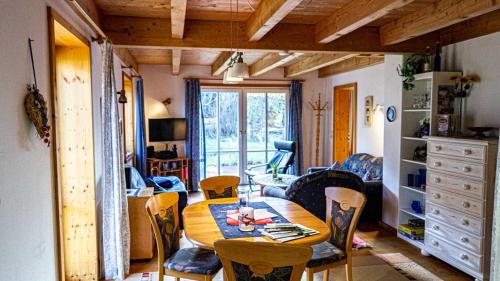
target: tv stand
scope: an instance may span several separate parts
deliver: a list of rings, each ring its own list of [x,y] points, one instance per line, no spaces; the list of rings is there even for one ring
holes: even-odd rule
[[[148,176],[177,176],[185,185],[187,190],[189,186],[189,158],[183,157],[177,157],[179,158],[165,159],[151,158],[147,158],[147,170]]]

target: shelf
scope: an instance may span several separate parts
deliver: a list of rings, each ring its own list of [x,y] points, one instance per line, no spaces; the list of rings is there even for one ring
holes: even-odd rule
[[[425,220],[425,213],[419,214],[413,211],[412,209],[408,208],[400,208],[400,212],[401,211],[405,213],[420,219]]]
[[[420,189],[415,187],[411,187],[402,185],[401,187],[407,190],[408,190],[418,193],[425,195],[426,193],[425,189]]]
[[[403,112],[429,112],[432,110],[430,109],[404,109]]]
[[[409,238],[408,238],[403,235],[399,233],[397,235],[398,238],[402,239],[416,247],[420,249],[423,249],[424,247],[424,242],[421,240],[413,240]]]
[[[402,159],[403,162],[414,164],[419,165],[426,166],[426,162],[419,161],[406,159]]]
[[[427,142],[428,140],[428,138],[411,137],[402,137],[402,139],[408,140],[423,141]]]

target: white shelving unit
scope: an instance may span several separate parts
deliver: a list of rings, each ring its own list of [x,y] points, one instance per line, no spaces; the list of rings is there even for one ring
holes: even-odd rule
[[[430,127],[429,131],[431,135],[435,135],[437,131],[438,95],[439,86],[455,85],[450,78],[461,73],[457,72],[426,72],[428,73],[416,74],[414,83],[415,88],[408,91],[403,90],[401,120],[402,124],[401,129],[401,160],[399,198],[399,209],[398,224],[407,224],[409,219],[421,219],[425,221],[425,210],[421,215],[412,210],[411,205],[413,201],[420,201],[422,209],[425,209],[426,198],[425,189],[408,186],[408,174],[419,174],[419,169],[426,169],[426,162],[413,159],[415,148],[427,144],[428,138],[415,136],[420,126],[418,121],[429,116],[430,123]],[[425,94],[429,94],[430,104],[428,108],[413,108],[416,96]],[[424,241],[410,239],[398,233],[398,237],[421,249],[423,254],[427,254],[423,251],[424,245]]]

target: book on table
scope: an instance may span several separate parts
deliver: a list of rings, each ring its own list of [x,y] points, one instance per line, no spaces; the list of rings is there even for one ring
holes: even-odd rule
[[[319,232],[313,229],[304,226],[300,224],[284,223],[273,223],[265,225],[263,229],[257,229],[260,233],[274,240],[281,242],[285,242],[294,240],[314,235],[319,234]]]

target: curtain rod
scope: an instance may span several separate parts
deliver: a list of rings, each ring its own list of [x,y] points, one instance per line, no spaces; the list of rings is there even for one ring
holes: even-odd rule
[[[305,80],[298,79],[296,80],[288,80],[270,79],[245,79],[243,82],[243,83],[248,82],[281,82],[279,83],[296,81],[302,82],[305,82]],[[190,80],[195,79],[207,81],[217,81],[219,82],[224,80],[221,78],[212,78],[192,77],[184,77],[183,80]]]
[[[73,6],[80,15],[91,27],[101,38],[97,38],[97,40],[102,40],[103,38],[107,38],[107,37],[103,31],[88,14],[82,6],[75,0],[68,0]]]

